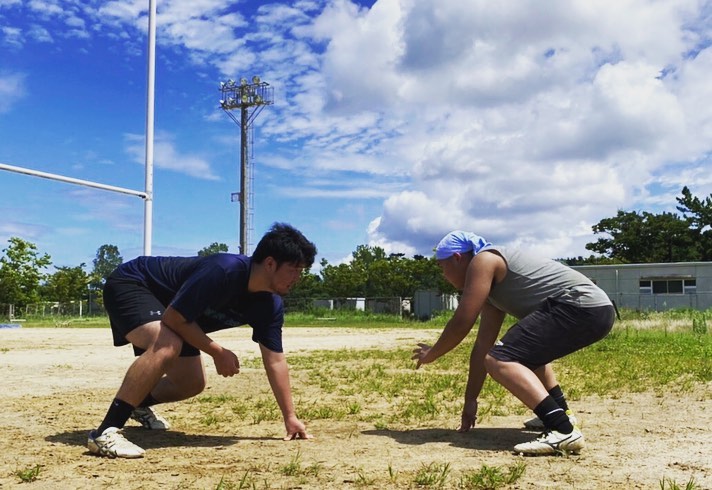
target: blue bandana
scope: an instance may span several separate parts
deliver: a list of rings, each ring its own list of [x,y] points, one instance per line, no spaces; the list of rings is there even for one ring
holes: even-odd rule
[[[493,245],[492,244],[476,234],[463,231],[457,230],[449,233],[439,242],[435,250],[437,260],[447,259],[455,253],[464,253],[472,251],[475,256],[482,248]]]

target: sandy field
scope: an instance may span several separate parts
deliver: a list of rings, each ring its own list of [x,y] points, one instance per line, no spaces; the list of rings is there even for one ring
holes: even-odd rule
[[[284,442],[282,422],[236,419],[214,425],[201,424],[194,403],[184,402],[162,405],[160,411],[174,426],[168,432],[146,431],[130,421],[125,431],[127,437],[147,450],[146,457],[138,460],[113,460],[90,455],[85,446],[88,431],[99,424],[133,356],[129,347],[113,348],[108,329],[0,329],[0,488],[54,489],[115,488],[121,489],[342,488],[429,488],[414,481],[419,469],[431,464],[448,464],[448,477],[441,488],[460,488],[460,475],[487,466],[504,468],[522,461],[526,466],[523,476],[509,488],[523,489],[556,488],[597,489],[659,489],[661,479],[668,478],[682,487],[693,477],[698,489],[712,489],[712,386],[698,386],[683,396],[658,397],[651,393],[634,394],[616,399],[585,399],[571,403],[581,420],[588,447],[578,456],[525,458],[511,454],[511,446],[537,436],[521,427],[522,416],[490,417],[470,433],[460,434],[453,430],[459,420],[428,420],[428,425],[379,428],[356,419],[306,421],[314,439]],[[412,347],[419,341],[433,341],[438,332],[421,330],[369,330],[286,328],[284,342],[288,357],[307,356],[316,349]],[[263,369],[251,368],[228,380],[217,376],[209,359],[204,359],[209,377],[205,394],[239,396],[269,392]],[[213,336],[244,360],[258,356],[258,348],[249,338],[250,328],[221,331]],[[300,400],[327,397],[293,369],[292,385]],[[38,467],[36,480],[24,483],[17,473]],[[292,475],[284,469],[291,463],[299,462],[301,470]]]

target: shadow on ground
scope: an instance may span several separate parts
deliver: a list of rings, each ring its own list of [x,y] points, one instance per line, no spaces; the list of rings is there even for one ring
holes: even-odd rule
[[[424,429],[400,430],[366,430],[361,433],[367,435],[389,437],[402,444],[413,445],[420,445],[437,442],[445,442],[455,447],[487,451],[495,451],[512,450],[514,445],[531,440],[536,437],[535,433],[519,429],[507,428],[477,428],[465,433],[460,433],[450,429],[426,428]]]
[[[126,427],[123,432],[127,439],[145,449],[176,447],[212,447],[229,446],[242,441],[258,441],[281,440],[277,437],[252,437],[204,435],[200,434],[188,434],[178,431],[148,431],[144,429],[135,427]],[[45,437],[45,441],[74,446],[86,446],[89,431],[73,430],[59,433]]]

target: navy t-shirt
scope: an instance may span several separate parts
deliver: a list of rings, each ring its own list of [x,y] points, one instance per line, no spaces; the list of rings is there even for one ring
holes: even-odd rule
[[[268,292],[250,293],[247,289],[252,258],[242,255],[222,253],[201,257],[160,257],[142,256],[120,265],[112,275],[136,280],[143,284],[163,303],[171,306],[189,321],[195,321],[205,333],[247,324],[253,328],[252,340],[275,352],[283,352],[282,341],[282,329],[284,314],[282,298],[278,295]]]

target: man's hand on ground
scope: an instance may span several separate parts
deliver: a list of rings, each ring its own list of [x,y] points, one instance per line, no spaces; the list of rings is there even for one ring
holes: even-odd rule
[[[285,421],[285,426],[287,431],[287,435],[283,438],[286,441],[298,439],[311,439],[314,437],[306,432],[306,426],[298,419],[295,417]]]

